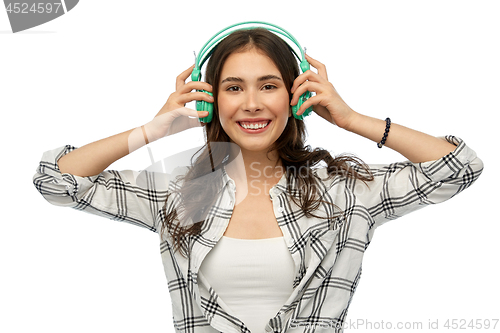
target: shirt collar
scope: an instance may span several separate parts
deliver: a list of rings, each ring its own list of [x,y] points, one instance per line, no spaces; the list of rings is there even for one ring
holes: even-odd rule
[[[271,191],[275,191],[274,193],[278,194],[284,192],[286,192],[287,186],[287,178],[286,173],[284,173],[276,185],[275,185],[269,190]],[[226,164],[222,164],[221,170],[222,174],[223,186],[229,186],[233,189],[235,189],[235,182],[228,174],[226,170]],[[294,188],[295,182],[292,176],[292,180],[289,186],[293,186],[291,187]]]

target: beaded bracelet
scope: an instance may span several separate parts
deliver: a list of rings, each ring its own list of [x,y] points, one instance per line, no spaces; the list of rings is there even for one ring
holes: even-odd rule
[[[382,147],[385,143],[387,139],[388,134],[390,129],[391,122],[390,118],[386,118],[385,120],[386,122],[386,126],[384,134],[382,140],[377,144],[378,148],[382,148]]]

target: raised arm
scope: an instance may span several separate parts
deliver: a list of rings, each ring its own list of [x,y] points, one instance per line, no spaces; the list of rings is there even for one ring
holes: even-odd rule
[[[147,137],[142,133],[142,127],[136,128],[83,146],[65,155],[58,160],[59,169],[61,173],[66,173],[82,177],[97,175],[104,171],[110,164],[132,152],[132,149],[129,148],[129,143],[137,149],[145,145]]]
[[[111,163],[148,143],[170,134],[174,134],[188,128],[200,125],[198,117],[205,117],[206,113],[185,108],[184,104],[195,99],[210,99],[207,93],[190,92],[194,89],[212,90],[209,84],[198,82],[185,84],[184,82],[192,69],[188,69],[177,78],[177,91],[172,94],[165,105],[150,123],[89,144],[80,148],[67,145],[44,153],[33,179],[34,185],[46,200],[55,205],[70,207],[115,220],[122,221],[157,231],[160,215],[168,197],[170,183],[177,172],[182,174],[185,170],[181,168],[171,174],[160,172],[122,170],[124,171],[105,170]]]
[[[364,209],[367,216],[371,217],[370,227],[375,228],[389,221],[431,204],[436,204],[447,200],[462,192],[477,180],[483,169],[483,164],[474,151],[459,138],[449,135],[443,138],[438,138],[392,123],[385,144],[405,156],[409,160],[389,164],[369,165],[369,172],[374,178],[366,185],[356,181],[345,182],[345,195],[337,196],[341,208],[343,198],[349,198],[347,202],[356,202],[356,207],[350,207],[362,215]],[[290,105],[296,105],[299,96],[307,90],[317,93],[302,105],[297,114],[302,114],[307,107],[314,105],[314,111],[326,120],[348,131],[355,133],[378,143],[382,140],[386,129],[386,121],[363,115],[354,111],[344,102],[328,79],[325,66],[312,58],[306,56],[311,65],[319,72],[306,71],[295,80],[291,90],[294,95]],[[363,168],[355,167],[359,173],[366,174]],[[326,171],[322,170],[321,178],[326,178]]]
[[[418,163],[436,160],[455,150],[456,146],[447,141],[391,122],[389,134],[385,143],[386,146],[397,151],[404,156],[410,161],[414,163]],[[386,121],[363,115],[353,111],[349,125],[345,129],[369,139],[375,142],[380,142],[385,131],[386,125]]]
[[[344,129],[362,136],[378,143],[382,138],[386,128],[386,121],[366,116],[352,110],[341,98],[334,87],[328,80],[326,68],[322,63],[306,55],[307,59],[311,65],[317,69],[318,73],[309,70],[297,77],[292,88],[293,97],[290,105],[296,105],[299,96],[307,90],[317,93],[304,103],[298,111],[298,115],[302,114],[307,107],[314,105],[314,111],[328,121]],[[384,145],[397,151],[414,163],[426,162],[436,160],[455,150],[456,146],[446,141],[412,129],[391,122],[389,134]]]
[[[91,143],[74,150],[60,158],[58,162],[60,173],[67,173],[82,177],[97,175],[106,169],[112,163],[139,148],[162,137],[176,133],[192,127],[201,126],[197,117],[205,117],[207,112],[188,109],[183,107],[186,103],[196,99],[213,102],[213,98],[205,93],[191,91],[195,89],[211,91],[211,85],[204,82],[194,82],[184,83],[191,73],[193,66],[178,75],[176,82],[176,91],[172,93],[166,103],[150,123]]]

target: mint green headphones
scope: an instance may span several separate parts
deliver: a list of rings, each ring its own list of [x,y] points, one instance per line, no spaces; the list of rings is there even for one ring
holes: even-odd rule
[[[291,46],[292,51],[300,62],[300,66],[302,73],[310,69],[310,65],[305,58],[304,51],[296,39],[289,33],[285,30],[275,25],[269,23],[258,21],[248,21],[234,24],[220,31],[210,38],[211,39],[204,44],[196,58],[195,66],[190,77],[192,81],[199,81],[201,77],[201,69],[203,65],[212,53],[214,47],[228,35],[237,30],[246,30],[261,25],[266,29],[285,37],[299,48],[301,57],[300,58]],[[297,119],[301,120],[308,116],[312,110],[312,106],[306,109],[306,111],[298,117],[297,112],[302,104],[312,95],[307,91],[300,96],[297,104],[292,107],[293,116]],[[212,120],[213,114],[213,104],[205,101],[196,101],[196,111],[208,111],[209,115],[203,118],[199,118],[201,122],[208,123]],[[231,30],[231,29],[241,25],[253,25],[248,27]],[[202,89],[202,91],[210,95],[214,95],[211,93]],[[287,43],[292,46],[287,40],[283,39]]]

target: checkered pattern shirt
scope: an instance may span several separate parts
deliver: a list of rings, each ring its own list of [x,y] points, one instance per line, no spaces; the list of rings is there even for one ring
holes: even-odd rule
[[[337,205],[345,213],[335,218],[309,218],[286,196],[287,185],[296,190],[297,183],[287,184],[285,176],[269,191],[277,221],[295,265],[292,294],[261,332],[342,332],[348,308],[360,278],[362,259],[376,228],[384,223],[426,206],[447,200],[470,186],[482,173],[483,163],[460,138],[449,136],[443,138],[457,146],[455,150],[439,160],[422,163],[401,162],[385,165],[369,165],[375,179],[367,186],[360,181],[339,176],[327,180],[326,168],[318,168],[313,171],[321,179],[319,191],[323,199]],[[52,204],[71,207],[115,220],[137,225],[158,233],[165,215],[161,208],[166,204],[167,212],[174,208],[179,197],[171,195],[166,203],[167,193],[174,193],[177,186],[172,174],[153,172],[105,171],[96,176],[82,177],[60,173],[56,161],[76,147],[66,146],[44,153],[33,180],[38,191]],[[222,186],[215,204],[208,212],[200,234],[189,238],[189,259],[173,252],[173,245],[169,237],[160,242],[160,249],[172,304],[173,322],[176,332],[209,333],[250,333],[245,323],[230,313],[215,291],[198,273],[203,259],[225,232],[235,204],[235,182],[226,174],[225,167],[219,171]],[[330,205],[321,205],[315,215],[332,213]]]

